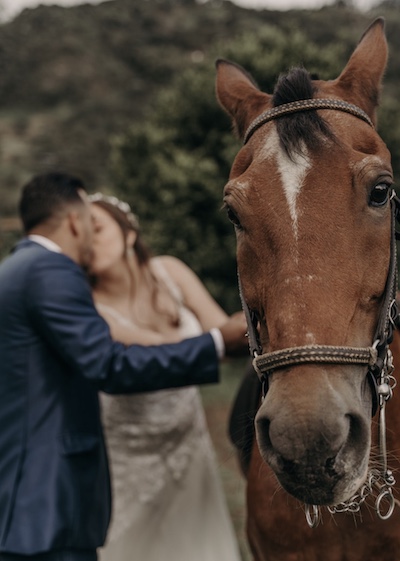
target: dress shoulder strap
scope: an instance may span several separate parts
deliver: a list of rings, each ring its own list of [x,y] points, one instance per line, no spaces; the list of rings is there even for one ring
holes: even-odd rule
[[[151,266],[153,271],[160,280],[162,280],[167,289],[172,297],[180,307],[184,304],[183,295],[179,287],[168,272],[162,262],[161,257],[156,257],[151,260]]]

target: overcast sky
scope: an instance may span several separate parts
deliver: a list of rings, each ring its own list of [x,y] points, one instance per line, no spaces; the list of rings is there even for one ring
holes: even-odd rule
[[[65,6],[70,6],[85,3],[100,3],[101,0],[13,0],[0,0],[0,5],[3,11],[2,16],[8,19],[15,16],[24,8],[28,7],[32,8],[40,4],[55,4]],[[277,9],[304,8],[320,7],[325,4],[330,4],[334,0],[232,0],[236,3],[243,6],[255,8],[270,8]],[[362,9],[367,9],[378,2],[375,0],[354,0],[355,4]]]

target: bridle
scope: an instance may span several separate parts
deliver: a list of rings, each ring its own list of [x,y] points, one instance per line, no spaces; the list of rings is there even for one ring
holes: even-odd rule
[[[243,144],[246,144],[256,130],[266,123],[279,117],[310,110],[322,109],[331,110],[337,110],[351,114],[363,120],[373,128],[374,126],[370,118],[362,109],[355,105],[341,100],[333,99],[305,99],[279,105],[262,113],[251,122],[244,135]]]
[[[393,370],[392,357],[389,345],[392,341],[394,329],[400,325],[400,317],[396,302],[397,274],[396,240],[400,238],[400,232],[396,232],[396,222],[400,217],[400,200],[393,189],[390,197],[391,213],[391,235],[390,262],[381,309],[373,342],[370,347],[354,347],[323,345],[309,345],[287,348],[271,352],[263,353],[257,329],[259,319],[256,313],[249,308],[243,296],[240,279],[238,274],[239,291],[243,310],[247,321],[249,349],[253,360],[253,365],[262,385],[262,400],[268,391],[269,376],[278,370],[307,363],[342,364],[354,364],[366,366],[368,379],[373,389],[372,416],[380,408],[379,425],[381,469],[370,472],[368,482],[362,487],[357,495],[344,504],[328,507],[331,513],[348,511],[357,513],[375,484],[380,490],[375,505],[378,516],[382,519],[388,519],[393,512],[395,503],[391,488],[395,482],[391,471],[387,469],[386,452],[386,438],[385,405],[390,398],[396,382],[392,374]],[[244,145],[248,142],[255,131],[268,122],[293,113],[319,109],[342,111],[353,115],[361,119],[373,127],[372,121],[362,109],[354,105],[340,100],[328,99],[306,99],[277,106],[262,113],[250,125],[244,135]],[[320,517],[319,506],[306,505],[306,519],[311,528],[319,524]],[[388,509],[384,513],[383,500],[389,503]]]

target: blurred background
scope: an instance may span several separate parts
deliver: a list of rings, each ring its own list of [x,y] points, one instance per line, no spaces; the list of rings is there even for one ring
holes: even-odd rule
[[[249,71],[262,89],[271,92],[278,75],[292,66],[301,64],[324,79],[336,77],[367,26],[378,15],[385,15],[390,54],[379,116],[379,131],[392,153],[396,177],[400,167],[400,106],[398,102],[400,75],[400,0],[387,0],[374,5],[371,0],[340,0],[320,7],[283,10],[246,8],[225,0],[111,0],[72,6],[42,5],[26,9],[0,24],[0,256],[4,256],[19,233],[16,206],[21,187],[33,174],[58,169],[82,176],[90,191],[103,190],[127,199],[139,216],[150,245],[158,253],[168,252],[182,259],[197,272],[212,293],[229,313],[239,307],[236,284],[235,241],[231,226],[221,208],[222,190],[239,143],[232,134],[229,119],[219,107],[214,94],[215,60],[220,56],[239,63]],[[39,0],[0,0],[4,14],[10,13],[4,7],[33,3]],[[323,0],[290,0],[292,5],[322,4]],[[68,4],[80,0],[59,0]]]
[[[392,153],[395,178],[400,173],[400,0],[339,0],[335,2],[283,0],[270,0],[268,10],[262,0],[232,2],[225,0],[113,0],[68,6],[78,0],[60,0],[61,5],[37,5],[37,0],[0,0],[0,257],[4,257],[21,234],[16,210],[21,187],[34,174],[58,169],[81,176],[91,191],[103,190],[127,200],[139,216],[147,239],[156,252],[176,255],[196,271],[216,299],[230,313],[240,308],[236,283],[235,244],[233,229],[221,209],[222,190],[239,143],[232,134],[229,120],[217,104],[214,91],[215,61],[219,56],[239,63],[253,75],[260,88],[271,93],[278,74],[299,63],[323,79],[336,78],[366,27],[377,15],[385,16],[390,55],[379,115],[379,131]],[[232,400],[246,364],[243,360],[225,364],[220,386],[201,390],[229,504],[245,560],[250,559],[244,539],[245,509],[245,483],[239,472],[234,451],[227,438],[227,420]]]

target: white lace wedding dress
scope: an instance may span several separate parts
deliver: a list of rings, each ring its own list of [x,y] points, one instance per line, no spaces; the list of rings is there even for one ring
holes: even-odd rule
[[[101,395],[103,420],[110,462],[113,494],[113,515],[105,547],[99,551],[100,561],[240,561],[240,555],[218,475],[216,461],[206,422],[199,392],[195,387],[130,395]],[[179,298],[182,337],[192,337],[202,332],[196,317],[182,303],[178,289],[158,262],[157,274],[162,274],[175,298]]]

